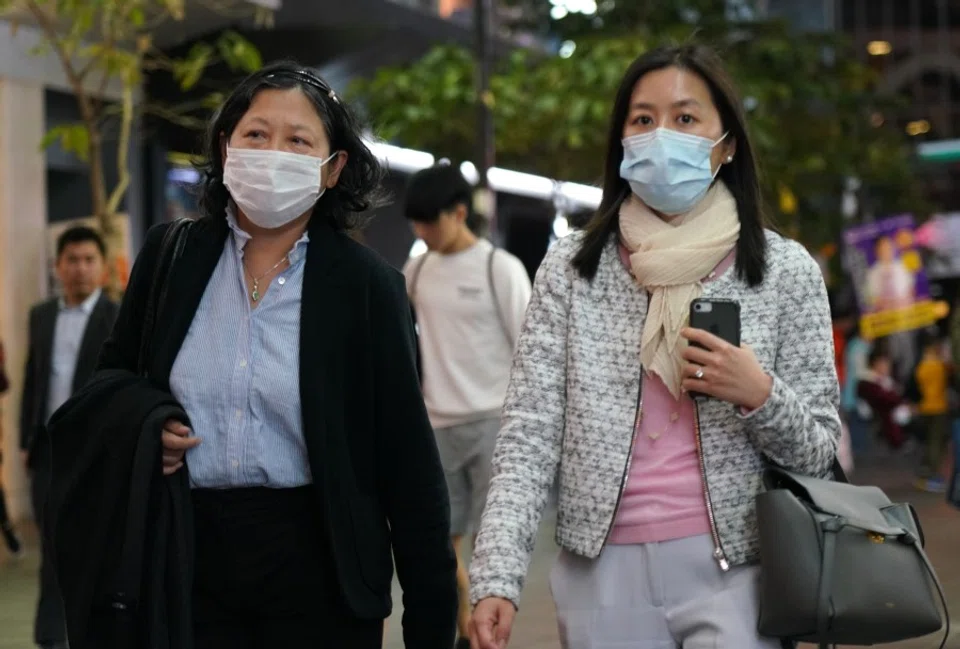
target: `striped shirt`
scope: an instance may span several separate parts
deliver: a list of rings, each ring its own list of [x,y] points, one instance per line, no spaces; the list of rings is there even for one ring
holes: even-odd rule
[[[256,309],[250,306],[242,261],[244,247],[251,238],[228,211],[228,222],[232,230],[172,369],[170,382],[172,393],[188,413],[193,434],[203,439],[200,445],[186,454],[192,486],[196,488],[225,488],[254,487],[289,488],[310,484],[312,480],[302,428],[299,382],[300,313],[302,284],[308,238],[307,233],[296,243],[289,256],[289,267],[273,279]]]

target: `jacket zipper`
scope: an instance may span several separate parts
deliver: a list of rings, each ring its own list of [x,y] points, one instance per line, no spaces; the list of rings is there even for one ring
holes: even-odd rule
[[[725,572],[730,569],[730,565],[723,549],[720,537],[717,529],[715,516],[713,509],[702,446],[700,424],[699,405],[694,399],[695,429],[696,444],[704,490],[704,495],[711,532],[715,548],[714,547],[713,557],[717,562],[721,570]]]
[[[611,520],[604,538],[603,545],[606,545],[614,527],[625,490],[627,480],[632,462],[633,453],[640,422],[642,410],[642,389],[643,377],[641,370],[640,383],[638,390],[636,412],[635,418],[631,435],[631,441],[628,451],[628,455],[621,478],[618,494]]]

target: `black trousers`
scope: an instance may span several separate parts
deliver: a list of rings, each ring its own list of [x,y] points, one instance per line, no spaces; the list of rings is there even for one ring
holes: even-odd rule
[[[63,646],[67,639],[65,616],[56,574],[44,543],[41,541],[41,562],[39,580],[39,592],[34,625],[34,642],[41,647]],[[31,478],[31,496],[34,512],[38,525],[42,525],[43,515],[49,494],[50,470],[47,462],[41,462],[39,458],[35,458]]]
[[[382,648],[383,620],[358,620],[345,606],[338,586],[321,515],[321,505],[313,487],[293,489],[273,489],[193,490],[196,536],[194,607],[195,649],[265,649],[307,647],[314,649],[378,649]]]

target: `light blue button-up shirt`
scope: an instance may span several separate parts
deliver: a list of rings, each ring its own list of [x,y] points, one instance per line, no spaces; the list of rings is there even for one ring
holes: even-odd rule
[[[53,342],[47,408],[47,419],[72,396],[76,367],[80,350],[90,317],[101,296],[102,290],[98,289],[78,306],[70,307],[60,298]]]
[[[193,433],[202,439],[200,446],[187,452],[187,462],[193,488],[227,488],[250,487],[292,488],[313,483],[302,428],[299,377],[300,321],[302,285],[308,238],[306,233],[295,245],[289,256],[290,266],[274,278],[255,309],[250,306],[243,264],[243,249],[251,237],[239,227],[232,214],[227,214],[231,232],[169,377],[172,392],[189,416]]]

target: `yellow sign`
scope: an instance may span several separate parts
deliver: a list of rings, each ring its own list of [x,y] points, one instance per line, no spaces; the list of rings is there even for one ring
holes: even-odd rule
[[[949,311],[949,305],[942,301],[925,300],[901,309],[882,311],[864,315],[860,319],[861,333],[865,339],[873,340],[904,331],[924,328],[934,324],[948,315]]]

